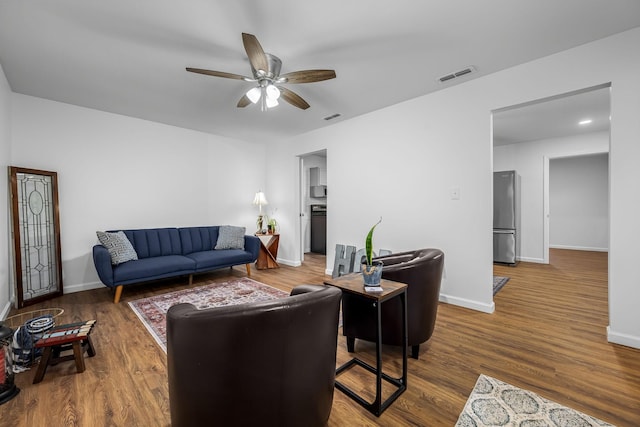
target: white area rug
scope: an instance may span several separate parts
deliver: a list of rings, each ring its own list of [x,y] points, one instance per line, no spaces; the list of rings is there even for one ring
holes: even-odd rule
[[[515,426],[522,427],[600,427],[613,425],[541,397],[533,392],[527,391],[481,374],[457,422],[455,427]]]

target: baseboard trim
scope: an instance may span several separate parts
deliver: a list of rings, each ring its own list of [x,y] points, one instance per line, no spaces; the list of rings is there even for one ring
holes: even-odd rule
[[[537,263],[544,264],[544,259],[527,257],[521,257],[520,256],[519,261],[526,262]]]
[[[607,338],[609,342],[622,345],[633,348],[640,349],[640,337],[622,333],[612,331],[610,326],[607,326]]]
[[[100,282],[92,282],[90,283],[79,284],[71,285],[65,285],[63,289],[63,294],[79,292],[89,290],[98,289],[106,286]]]
[[[558,249],[573,250],[582,251],[603,252],[608,252],[609,250],[608,248],[588,247],[577,246],[561,245],[549,245],[549,248]]]
[[[490,314],[495,311],[495,304],[492,300],[491,304],[482,303],[477,301],[467,299],[440,293],[439,302],[444,302],[446,303],[463,307]]]
[[[297,261],[288,260],[279,258],[277,258],[277,262],[289,266],[294,267],[298,267],[302,265],[302,264],[299,260]]]
[[[8,301],[2,309],[2,311],[0,311],[0,320],[5,320],[8,316],[13,304],[12,305],[11,301]]]

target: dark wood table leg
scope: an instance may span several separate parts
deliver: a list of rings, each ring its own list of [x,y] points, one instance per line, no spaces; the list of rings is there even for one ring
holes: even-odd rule
[[[94,357],[96,354],[95,349],[94,347],[90,336],[87,336],[86,340],[87,346],[87,353],[89,357]]]
[[[45,347],[35,375],[33,381],[33,385],[42,381],[50,361],[52,354],[52,347]]]
[[[85,368],[85,364],[84,362],[82,342],[80,341],[74,341],[72,344],[73,351],[77,372],[80,373],[84,372]]]

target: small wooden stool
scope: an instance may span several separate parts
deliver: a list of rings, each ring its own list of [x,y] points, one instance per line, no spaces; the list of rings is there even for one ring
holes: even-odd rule
[[[84,372],[85,366],[83,354],[86,350],[88,357],[94,357],[96,353],[90,337],[91,332],[95,323],[95,319],[89,321],[57,326],[46,332],[35,344],[35,348],[44,348],[43,353],[32,384],[41,382],[49,365],[54,365],[64,361],[75,360],[76,368],[78,373]],[[65,351],[73,349],[73,354],[61,356],[61,352]]]

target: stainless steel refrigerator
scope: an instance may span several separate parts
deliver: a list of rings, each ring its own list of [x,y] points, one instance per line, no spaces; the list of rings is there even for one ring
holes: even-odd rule
[[[493,217],[493,256],[494,262],[515,265],[520,257],[519,226],[520,226],[519,191],[519,178],[516,171],[504,171],[494,172],[493,190],[494,194]]]

